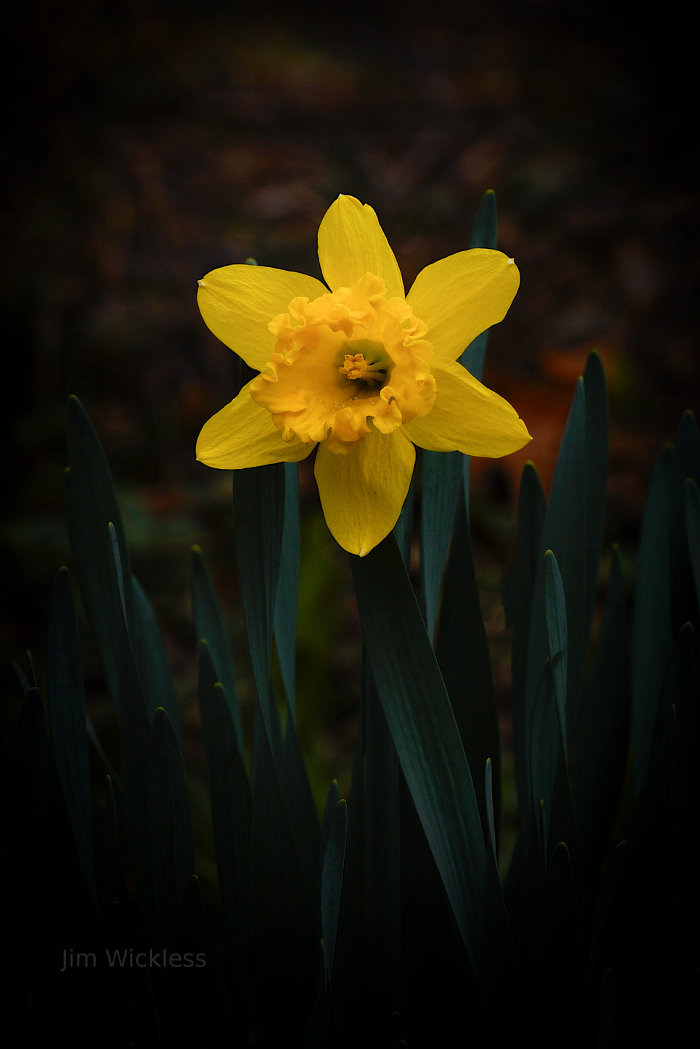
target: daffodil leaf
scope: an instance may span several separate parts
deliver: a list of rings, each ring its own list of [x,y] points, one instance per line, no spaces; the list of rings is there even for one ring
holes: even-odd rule
[[[511,649],[515,769],[521,819],[521,831],[526,832],[531,823],[525,814],[530,812],[529,729],[526,702],[528,649],[536,575],[540,561],[541,537],[546,511],[546,502],[540,479],[533,463],[526,463],[522,475],[518,501],[515,561],[512,573],[503,582],[503,600],[507,623],[511,630]]]
[[[557,685],[555,672],[548,657],[541,669],[533,704],[530,737],[531,814],[541,850],[540,862],[545,870],[552,851],[558,842],[565,841],[578,879],[581,871],[580,853],[564,744],[565,727],[561,718],[561,703],[557,701]]]
[[[492,190],[487,190],[482,197],[475,219],[470,242],[470,248],[479,247],[493,249],[497,248],[497,225],[498,219],[496,193]]]
[[[591,877],[598,870],[613,826],[624,778],[629,744],[630,698],[631,688],[624,587],[618,549],[614,548],[612,554],[608,591],[577,735],[572,784],[577,827],[584,861]]]
[[[471,539],[464,498],[460,492],[455,519],[455,525],[444,579],[435,647],[440,668],[451,701],[470,769],[482,769],[487,761],[491,762],[495,771],[492,798],[495,809],[495,828],[500,828],[500,750],[499,719],[493,684],[490,655],[474,566]],[[481,776],[474,780],[485,836],[488,832],[486,802]]]
[[[332,979],[338,923],[341,900],[347,829],[347,803],[343,800],[339,800],[330,819],[321,870],[321,921],[326,981],[330,987]]]
[[[295,720],[289,717],[286,724],[279,767],[280,780],[285,804],[310,898],[315,901],[318,893],[318,864],[320,829],[317,811],[299,742]]]
[[[685,481],[690,478],[700,485],[700,432],[693,412],[686,411],[681,418],[675,438],[671,460],[669,521],[670,593],[672,632],[675,637],[686,622],[698,623],[698,603],[695,591],[689,552],[690,537],[686,528],[685,499]]]
[[[195,545],[192,549],[192,595],[193,615],[197,641],[206,640],[210,657],[215,673],[215,680],[221,682],[229,707],[241,758],[245,752],[237,690],[236,675],[230,646],[220,604],[205,562],[201,548]]]
[[[421,528],[420,538],[421,550],[421,577],[423,588],[425,618],[429,636],[433,638],[445,560],[452,533],[458,498],[461,494],[463,454],[456,452],[444,452],[422,451]]]
[[[484,791],[486,806],[488,836],[487,843],[490,847],[490,855],[494,862],[497,863],[497,839],[494,808],[493,787],[493,764],[490,758],[486,760],[484,776]]]
[[[64,566],[59,572],[55,580],[51,598],[48,645],[48,695],[54,759],[86,883],[96,902],[97,894],[94,862],[92,801],[91,797],[82,662],[78,625],[69,572]]]
[[[127,827],[134,874],[138,883],[146,887],[149,851],[145,810],[148,744],[150,724],[130,636],[133,618],[133,593],[128,549],[119,507],[106,458],[98,437],[79,400],[71,396],[67,408],[67,425],[69,468],[65,473],[66,507],[69,536],[81,591],[90,622],[94,630],[108,686],[117,708]]]
[[[551,549],[556,557],[565,595],[568,639],[567,646],[566,710],[567,753],[571,747],[577,722],[588,655],[593,606],[597,582],[604,517],[607,470],[607,394],[601,362],[597,354],[590,354],[582,379],[578,381],[560,448],[542,535],[543,549]],[[543,649],[541,607],[543,582],[538,572],[535,588],[534,627],[530,637],[530,652],[538,665]]]
[[[99,942],[97,910],[85,883],[46,731],[43,700],[39,690],[33,687],[24,699],[14,735],[13,804],[8,814],[9,853],[14,859],[7,869],[6,917],[11,935],[11,974],[21,978],[22,956],[26,948],[25,964],[34,968],[32,959],[41,961],[42,980],[39,985],[29,976],[29,987],[45,985],[49,1003],[49,1019],[60,1026],[72,1044],[88,1044],[100,1021],[100,1004],[105,998],[102,972],[70,965],[71,952],[97,950]]]
[[[280,752],[282,740],[271,677],[271,660],[274,614],[284,522],[284,501],[285,497],[284,464],[280,464],[236,470],[233,475],[234,548],[238,572],[239,586],[254,678],[263,720],[276,760]]]
[[[529,971],[529,1002],[538,1036],[547,1042],[564,1030],[580,1031],[583,1020],[581,1015],[583,964],[579,911],[571,858],[566,844],[562,842],[555,850],[549,863],[538,912]]]
[[[105,780],[105,800],[102,845],[102,856],[100,890],[103,906],[106,910],[114,902],[121,904],[126,902],[127,894],[120,838],[114,787],[111,775],[106,775]]]
[[[625,840],[616,845],[602,870],[591,923],[590,947],[591,971],[594,985],[613,959],[618,959],[620,946],[629,939],[625,926],[628,919],[628,907],[630,903],[630,886],[633,873],[634,851],[629,842]]]
[[[646,774],[657,707],[667,662],[672,646],[670,600],[669,559],[665,552],[669,550],[669,510],[672,449],[668,445],[660,452],[656,462],[647,499],[638,549],[632,663],[632,736],[635,792],[641,792]]]
[[[601,980],[597,1008],[595,1026],[595,1044],[603,1049],[614,1046],[615,1042],[616,1000],[616,982],[615,973],[612,967],[607,967],[604,972]]]
[[[253,948],[259,983],[260,1039],[267,1044],[282,1044],[289,1030],[296,1029],[310,1011],[309,990],[317,985],[318,946],[317,923],[279,783],[276,764],[263,720],[262,708],[258,707],[253,744],[251,842],[251,923]]]
[[[556,558],[551,550],[546,550],[545,555],[544,578],[545,616],[547,643],[547,653],[552,679],[556,708],[562,736],[562,745],[566,753],[567,736],[566,725],[566,696],[568,649],[568,638],[566,604],[562,580]]]
[[[580,615],[584,652],[581,658],[581,668],[585,667],[588,640],[591,629],[601,557],[605,519],[608,470],[609,419],[607,386],[602,362],[599,353],[593,352],[589,354],[583,377],[585,396],[586,485],[585,502],[586,520],[584,602]],[[574,693],[571,709],[577,712],[581,699],[582,683],[585,675],[581,672],[578,696]]]
[[[561,734],[554,693],[554,684],[550,665],[547,659],[541,669],[531,711],[529,771],[531,777],[530,794],[532,801],[532,815],[545,859],[549,839],[557,765],[560,759]]]
[[[288,705],[291,717],[296,720],[295,680],[296,658],[296,633],[299,581],[300,553],[300,528],[298,467],[296,463],[284,463],[284,491],[283,530],[280,556],[279,575],[276,590],[274,612],[274,634],[277,652]]]
[[[392,534],[364,558],[350,558],[364,641],[372,672],[405,779],[442,878],[462,939],[473,966],[478,970],[482,899],[485,867],[485,848],[478,806],[471,775],[447,692],[402,558]]]
[[[212,822],[222,903],[232,965],[235,1003],[234,1013],[243,1023],[246,982],[247,978],[245,950],[249,908],[249,893],[251,802],[249,783],[230,706],[223,687],[217,679],[209,644],[202,639],[198,649],[198,692],[203,740],[208,768],[211,800]]]
[[[692,623],[685,623],[671,650],[660,695],[654,723],[647,774],[636,812],[636,834],[631,833],[632,841],[644,843],[644,864],[651,868],[661,855],[673,850],[678,856],[688,838],[688,826],[694,818],[695,799],[689,793],[691,784],[695,726],[696,683],[695,678],[695,632]],[[666,864],[664,876],[669,872]]]
[[[533,723],[532,712],[541,671],[548,654],[545,602],[545,550],[554,552],[561,576],[566,602],[568,636],[566,698],[566,719],[568,743],[571,739],[577,715],[574,703],[578,697],[579,679],[583,667],[585,628],[584,624],[588,608],[586,581],[586,528],[585,505],[586,449],[586,399],[584,381],[579,378],[560,447],[549,500],[542,527],[541,546],[534,582],[527,651],[524,703],[524,716],[519,726],[524,732],[525,753],[530,752],[527,738]]]
[[[132,647],[118,580],[125,577],[119,562],[120,550],[118,542],[110,541],[109,546],[112,552],[111,579],[104,593],[110,602],[110,630],[115,656],[117,715],[118,713],[122,778],[123,782],[127,828],[136,878],[146,891],[148,883],[149,843],[146,813],[148,756],[151,726]],[[108,535],[115,536],[115,530],[111,522],[107,528]]]
[[[520,996],[521,978],[518,966],[515,947],[498,871],[497,836],[494,818],[493,789],[493,767],[491,761],[487,759],[484,770],[484,792],[486,803],[488,832],[487,837],[487,862],[485,904],[484,908],[485,924],[483,939],[483,955],[479,986],[482,999],[481,1015],[485,1018],[484,1027],[495,1039],[497,1044],[506,1044],[515,1036],[520,1012],[515,1007]],[[498,1003],[503,1001],[505,995],[515,1008],[506,1010],[499,1009]]]
[[[170,668],[168,654],[152,607],[139,581],[133,576],[132,581],[133,608],[130,634],[139,676],[151,719],[158,707],[163,707],[166,711],[179,745],[182,745],[178,698]]]
[[[402,997],[405,1002],[421,1003],[411,1017],[412,1035],[422,1044],[448,1044],[466,1009],[475,1016],[478,1010],[474,972],[444,886],[443,880],[405,777],[401,774],[399,778],[402,922],[400,930]],[[482,917],[485,931],[491,917],[486,912],[485,895],[482,901]],[[480,960],[480,978],[484,971],[482,954]],[[482,936],[482,949],[488,950]],[[388,1006],[390,1000],[385,997],[381,999]]]
[[[695,587],[696,599],[700,605],[700,489],[697,484],[692,478],[688,478],[684,484],[685,502],[686,532],[688,539],[690,562]]]
[[[167,965],[161,974],[163,1042],[176,1045],[216,1044],[231,1031],[231,1005],[217,960],[215,940],[202,898],[199,879],[194,873],[187,881],[177,919],[171,957],[176,954],[192,963],[188,965]]]
[[[115,649],[111,618],[114,595],[109,593],[113,574],[114,554],[107,526],[112,521],[119,552],[118,565],[126,586],[125,601],[127,612],[131,609],[131,575],[128,548],[120,510],[108,464],[101,443],[81,402],[74,395],[68,399],[66,420],[69,468],[65,477],[68,534],[80,589],[95,636],[107,681],[113,697],[117,703],[117,663],[120,653]]]
[[[149,749],[148,776],[148,819],[151,866],[151,904],[153,943],[160,947],[171,943],[174,935],[182,901],[189,879],[194,871],[194,853],[191,818],[186,780],[179,748],[166,711],[159,707],[153,719]]]
[[[365,721],[364,704],[361,702],[349,800],[341,906],[339,911],[334,960],[334,980],[331,988],[332,1000],[328,1001],[325,967],[322,960],[320,975],[320,1001],[327,1015],[331,1008],[339,1028],[350,1038],[356,1034],[359,1041],[366,1035],[367,1027],[361,989],[357,979],[357,972],[364,972],[366,961],[363,936],[364,924],[363,915],[366,871],[365,856],[365,823],[364,756]],[[332,784],[327,798],[321,842],[323,857],[331,817],[340,796]],[[328,1044],[328,1039],[317,1044],[322,1047]]]
[[[375,1008],[383,1008],[388,1012],[397,1005],[398,974],[401,962],[401,862],[399,786],[399,771],[396,752],[367,660],[363,660],[364,757],[365,763],[364,797],[365,861],[364,910],[363,918],[366,978],[369,998],[375,1003]]]

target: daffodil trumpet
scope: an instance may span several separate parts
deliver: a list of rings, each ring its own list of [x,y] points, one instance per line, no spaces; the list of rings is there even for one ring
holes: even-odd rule
[[[375,547],[395,526],[411,482],[417,447],[497,458],[518,450],[532,438],[512,405],[473,377],[457,360],[473,339],[504,317],[520,285],[515,262],[500,251],[476,248],[459,252],[423,268],[406,295],[399,266],[372,207],[343,194],[328,209],[318,231],[318,254],[325,285],[312,276],[262,266],[232,265],[211,271],[199,282],[198,306],[211,332],[259,374],[204,425],[197,442],[196,457],[208,466],[233,470],[304,459],[317,448],[314,470],[326,523],[340,546],[362,557]]]

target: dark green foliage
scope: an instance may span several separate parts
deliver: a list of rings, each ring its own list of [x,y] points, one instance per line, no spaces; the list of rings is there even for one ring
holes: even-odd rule
[[[12,952],[10,1033],[14,1044],[61,1042],[75,1046],[387,1047],[503,1046],[525,1041],[541,1046],[692,1045],[697,1035],[694,957],[700,932],[697,636],[700,575],[700,441],[694,416],[684,415],[674,444],[662,451],[652,480],[637,561],[631,639],[620,555],[613,547],[602,607],[597,607],[607,471],[607,403],[601,361],[593,354],[576,390],[548,500],[532,463],[522,473],[513,569],[503,587],[512,641],[514,755],[518,798],[518,835],[512,857],[500,857],[500,745],[496,704],[469,533],[468,464],[448,457],[429,463],[421,513],[426,572],[415,588],[407,568],[411,515],[407,508],[396,532],[363,558],[350,559],[364,647],[357,742],[348,798],[332,782],[320,822],[313,801],[296,726],[295,640],[299,563],[298,496],[294,471],[283,465],[238,472],[234,479],[234,538],[238,579],[258,701],[252,738],[244,733],[225,621],[199,548],[192,553],[192,590],[201,745],[207,768],[218,891],[200,885],[199,824],[165,648],[147,597],[131,575],[128,546],[104,453],[79,401],[68,403],[67,515],[76,577],[116,712],[119,751],[113,769],[86,714],[79,631],[68,569],[57,574],[50,608],[46,711],[33,669],[21,679],[26,695],[16,732],[12,793],[6,796],[6,896]],[[489,197],[477,224],[486,244],[496,211]],[[277,696],[271,660],[276,647],[282,687]],[[478,346],[469,349],[478,372],[484,355]]]

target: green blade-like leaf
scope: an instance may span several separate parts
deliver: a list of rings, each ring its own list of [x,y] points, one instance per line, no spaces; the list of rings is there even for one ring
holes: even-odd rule
[[[576,703],[588,647],[586,630],[589,602],[586,590],[586,484],[581,482],[586,476],[586,395],[583,379],[579,379],[561,444],[544,524],[542,540],[546,549],[552,550],[557,559],[566,597],[567,621],[569,641],[568,645],[566,702],[567,708],[567,743],[570,744],[577,719]],[[536,656],[534,674],[538,673],[542,655],[546,650],[546,627],[542,622],[542,612],[536,612],[535,628],[531,635],[528,658]],[[535,608],[542,599],[544,586],[543,563],[536,583]]]
[[[608,592],[577,737],[573,769],[572,785],[576,818],[584,861],[592,878],[603,859],[616,814],[624,779],[629,743],[631,677],[624,589],[619,552],[614,547],[612,555]]]
[[[116,542],[109,541],[113,557],[111,568],[111,580],[106,580],[105,599],[110,603],[111,645],[116,658],[115,694],[119,724],[120,752],[127,827],[130,843],[130,853],[137,884],[147,887],[150,856],[146,809],[149,743],[151,728],[129,634],[118,580],[123,574],[119,565],[120,548]],[[115,530],[110,521],[107,530],[108,536],[114,537]]]
[[[601,983],[596,1021],[594,1049],[613,1049],[615,1042],[616,991],[614,970],[610,967],[605,970]]]
[[[362,912],[364,904],[365,858],[364,721],[364,704],[360,704],[357,738],[352,770],[342,894],[338,923],[334,963],[335,973],[332,988],[332,1006],[339,1026],[349,1039],[355,1030],[359,1039],[366,1034],[364,988],[365,957],[362,938]],[[321,861],[323,857],[330,819],[340,797],[331,784],[323,817]],[[325,971],[322,961],[320,969],[320,988],[324,1010],[327,1010]],[[319,1046],[324,1047],[328,1042],[321,1042]]]
[[[488,759],[493,765],[493,801],[495,808],[495,827],[500,828],[500,748],[499,717],[493,682],[489,649],[474,565],[470,533],[464,499],[460,497],[456,511],[455,526],[445,574],[435,648],[442,675],[451,701],[470,769],[482,769]],[[474,780],[485,836],[487,832],[487,813],[482,778]]]
[[[241,758],[245,754],[240,712],[237,694],[236,675],[231,650],[219,601],[208,571],[201,548],[195,545],[192,549],[192,594],[193,616],[197,641],[206,640],[212,663],[215,669],[215,679],[222,684],[229,706]]]
[[[321,876],[321,928],[324,947],[324,957],[326,981],[330,987],[332,980],[338,922],[341,900],[347,829],[347,803],[342,799],[337,804],[330,821],[323,860]]]
[[[581,1045],[583,972],[580,916],[571,861],[566,843],[562,843],[556,848],[549,864],[540,904],[529,971],[530,989],[529,998],[535,1019],[535,1030],[544,1045],[558,1044],[562,1038],[569,1045]]]
[[[567,648],[566,711],[567,755],[571,747],[578,718],[581,690],[588,655],[592,594],[595,584],[593,569],[598,564],[595,554],[599,541],[600,507],[596,506],[589,524],[587,517],[587,491],[597,491],[598,503],[602,497],[600,481],[596,479],[595,470],[600,471],[603,458],[601,442],[586,436],[589,426],[599,425],[604,410],[600,402],[592,408],[586,404],[589,386],[594,401],[604,395],[594,369],[588,374],[588,387],[582,377],[578,382],[562,440],[541,536],[541,560],[535,577],[528,643],[523,716],[520,727],[527,733],[532,722],[532,708],[542,666],[547,656],[547,633],[544,596],[545,588],[544,551],[551,550],[556,558],[565,594],[568,638]],[[587,466],[589,452],[594,445],[598,450],[591,452],[592,465]],[[527,779],[521,775],[519,784],[526,787]],[[525,740],[524,755],[530,752]]]
[[[481,1021],[482,1039],[490,1039],[496,1044],[508,1044],[516,1037],[521,1025],[522,1007],[517,1007],[521,997],[522,980],[517,960],[515,947],[498,871],[497,837],[494,819],[493,788],[493,770],[491,760],[486,760],[484,772],[484,790],[488,822],[486,891],[485,895],[484,968],[486,978],[481,982],[484,995],[481,1005]],[[498,1005],[507,997],[512,1007],[505,1011]]]
[[[665,674],[655,718],[647,775],[635,815],[639,837],[648,842],[647,851],[656,858],[671,848],[675,863],[685,854],[692,831],[697,798],[694,765],[697,756],[695,735],[697,731],[696,652],[696,638],[692,623],[685,623],[672,648]],[[655,846],[654,833],[660,841]]]
[[[641,791],[646,775],[659,695],[672,645],[668,551],[670,547],[669,514],[671,447],[665,447],[657,458],[647,499],[638,553],[632,663],[632,730],[635,790],[637,794]]]
[[[609,415],[607,387],[603,365],[599,354],[595,351],[589,354],[583,376],[586,399],[586,554],[589,598],[591,606],[588,616],[592,615],[592,608],[598,576],[604,528],[608,470]]]
[[[189,878],[184,890],[170,953],[166,956],[168,963],[153,973],[153,982],[158,998],[162,1044],[183,1047],[201,1045],[212,1046],[228,1044],[235,1044],[230,1005],[215,953],[215,941],[202,900],[199,879],[194,875]]]
[[[392,534],[364,558],[350,557],[365,646],[381,702],[405,777],[440,873],[468,954],[477,973],[479,966],[485,850],[480,816],[470,772],[448,696],[403,561]]]
[[[511,575],[503,582],[503,598],[507,624],[512,629],[511,652],[512,670],[514,758],[522,831],[527,830],[530,807],[529,735],[530,731],[528,721],[530,713],[526,706],[528,647],[535,583],[541,555],[542,533],[546,510],[546,502],[540,479],[534,464],[527,462],[523,470],[518,502],[515,562]]]
[[[52,592],[49,622],[48,655],[48,692],[52,742],[56,767],[76,843],[82,870],[93,897],[97,902],[97,888],[95,875],[91,796],[86,723],[86,716],[79,631],[69,572],[67,568],[62,568],[57,575]]]
[[[254,737],[252,776],[251,861],[251,923],[254,957],[258,976],[261,1044],[283,1044],[291,1030],[298,1029],[308,1015],[318,989],[318,953],[317,920],[304,876],[279,782],[268,735],[263,723],[262,709],[258,708]]]
[[[562,580],[556,558],[551,550],[546,550],[545,555],[544,577],[545,621],[548,657],[554,692],[554,697],[562,738],[562,746],[565,754],[568,738],[566,723],[566,697],[568,654],[568,638],[566,604]]]
[[[560,761],[561,731],[556,704],[553,677],[548,659],[542,667],[532,707],[532,721],[529,734],[531,752],[528,764],[531,778],[530,793],[532,800],[532,812],[542,852],[542,859],[546,862],[550,833],[557,767]]]
[[[127,893],[120,839],[116,802],[112,778],[108,775],[105,780],[105,806],[102,851],[101,883],[100,887],[103,906],[106,910],[112,903],[125,904],[127,897]]]
[[[494,810],[493,787],[493,764],[490,758],[485,761],[484,784],[484,790],[486,805],[488,835],[487,842],[490,847],[491,855],[493,861],[497,869],[497,837]]]
[[[692,478],[688,478],[684,484],[685,504],[686,532],[688,540],[689,554],[697,601],[700,605],[700,489],[697,484]]]
[[[148,883],[149,851],[145,810],[148,745],[150,726],[130,636],[133,613],[133,592],[128,550],[120,513],[109,470],[101,444],[80,402],[73,397],[68,400],[67,421],[69,467],[65,476],[68,530],[79,581],[89,620],[95,633],[107,682],[117,708],[127,827],[130,841],[130,857],[137,882],[145,887]]]
[[[425,608],[425,617],[429,636],[433,638],[443,570],[452,532],[456,508],[462,485],[462,454],[458,452],[442,452],[422,451],[421,536],[421,575]]]
[[[290,717],[287,721],[281,755],[279,771],[282,790],[286,809],[295,840],[298,854],[311,900],[316,901],[319,889],[319,866],[318,862],[320,833],[318,815],[301,750],[294,719]]]
[[[238,571],[239,585],[254,677],[264,724],[276,759],[281,749],[281,730],[272,688],[270,663],[272,646],[274,612],[279,574],[284,520],[285,477],[283,463],[234,471],[233,484],[234,547]]]
[[[102,969],[72,963],[81,952],[97,952],[99,945],[99,928],[94,900],[86,885],[47,736],[42,699],[38,689],[31,689],[23,702],[14,738],[13,804],[6,814],[12,863],[7,865],[7,902],[6,920],[14,939],[7,947],[12,967],[27,948],[28,980],[21,988],[21,995],[35,997],[33,1012],[24,1015],[21,1041],[25,1041],[28,1019],[38,1018],[46,1008],[52,1029],[65,1034],[70,1044],[87,1045],[96,1037],[103,1043],[107,1037],[105,1015],[107,1001]]]
[[[114,596],[109,594],[115,563],[111,536],[107,530],[108,522],[113,522],[113,535],[119,549],[118,561],[127,613],[131,610],[131,574],[128,549],[120,511],[107,461],[99,439],[80,401],[70,396],[67,405],[67,434],[69,469],[66,474],[66,508],[69,539],[82,595],[87,609],[89,621],[95,635],[108,684],[116,702],[119,651],[115,649],[112,619]]]
[[[183,898],[188,882],[194,871],[194,849],[192,835],[192,825],[187,788],[182,760],[176,739],[166,711],[160,707],[154,715],[149,751],[148,784],[148,818],[152,882],[151,903],[152,925],[152,944],[158,948],[167,948],[173,940]]]
[[[250,901],[250,853],[251,797],[245,765],[240,751],[231,709],[221,683],[217,681],[210,648],[206,641],[200,641],[198,652],[198,692],[203,741],[209,775],[213,830],[222,906],[229,943],[234,982],[235,1014],[243,1025],[248,974],[246,962]]]
[[[299,586],[300,548],[300,525],[298,467],[296,463],[284,463],[284,505],[283,518],[284,522],[274,612],[274,637],[284,686],[291,717],[296,721],[296,632]]]
[[[367,660],[363,660],[364,669],[362,699],[364,714],[364,757],[365,761],[364,800],[364,899],[363,922],[365,962],[365,977],[370,1017],[375,1021],[378,1016],[391,1014],[399,1005],[399,978],[401,962],[401,906],[402,902],[399,785],[399,773],[396,752]]]
[[[171,671],[166,647],[152,607],[139,581],[134,577],[132,581],[133,608],[130,634],[136,663],[143,690],[144,698],[151,720],[159,706],[165,709],[180,746],[182,741],[178,699]]]
[[[689,479],[700,485],[700,432],[693,412],[687,411],[682,416],[675,438],[671,460],[669,483],[670,492],[669,519],[669,572],[672,633],[675,637],[687,621],[698,625],[698,602],[693,581],[689,547],[691,540],[686,527],[685,498],[685,482]]]
[[[564,727],[562,723],[560,707],[557,701],[557,686],[549,658],[543,666],[538,683],[532,715],[530,764],[533,814],[539,833],[542,863],[546,866],[552,852],[560,841],[566,842],[578,885],[581,873],[580,852],[564,745]]]

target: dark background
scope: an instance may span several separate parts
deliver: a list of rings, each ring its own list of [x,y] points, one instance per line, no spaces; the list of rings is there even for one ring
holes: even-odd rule
[[[2,287],[4,354],[3,672],[30,647],[43,674],[46,616],[53,573],[69,557],[63,524],[64,406],[70,392],[80,396],[102,438],[120,495],[135,566],[164,626],[186,716],[195,719],[194,650],[189,607],[189,548],[201,543],[215,576],[237,648],[243,649],[230,542],[230,476],[196,464],[193,447],[201,425],[235,393],[235,358],[207,332],[195,305],[196,280],[212,268],[254,257],[261,263],[318,274],[315,235],[325,208],[342,191],[374,205],[409,283],[424,265],[467,246],[475,211],[486,188],[497,191],[501,247],[520,264],[522,287],[505,322],[492,332],[484,380],[514,403],[535,438],[526,451],[502,461],[475,463],[474,523],[487,620],[494,644],[499,692],[507,699],[506,635],[498,598],[498,577],[512,556],[513,513],[523,461],[533,458],[547,488],[575,381],[591,348],[603,355],[611,399],[611,464],[607,542],[619,542],[630,567],[651,470],[660,445],[673,437],[682,409],[698,407],[698,245],[695,54],[689,15],[620,4],[466,2],[448,14],[439,3],[355,3],[342,6],[209,3],[197,14],[190,3],[81,0],[57,4],[32,1],[4,15],[4,273]],[[305,746],[327,782],[352,734],[353,620],[345,560],[319,524],[313,484],[305,486],[304,552],[313,554],[301,598],[300,678],[315,736]],[[86,672],[100,688],[87,637]]]

